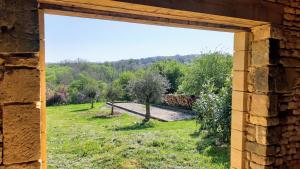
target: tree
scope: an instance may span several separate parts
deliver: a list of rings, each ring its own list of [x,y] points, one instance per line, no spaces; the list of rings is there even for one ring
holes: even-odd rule
[[[89,83],[91,84],[88,84],[85,86],[83,91],[85,96],[90,99],[91,107],[92,108],[94,108],[94,103],[96,98],[97,98],[99,91],[98,86],[93,83]]]
[[[217,53],[213,53],[207,54],[195,59],[191,64],[187,66],[187,71],[186,69],[185,75],[181,84],[179,87],[179,92],[182,93],[190,95],[199,95],[202,91],[206,91],[205,90],[203,86],[208,79],[218,90],[223,87],[225,83],[227,78],[231,75],[232,69],[232,57],[233,56],[215,52]],[[215,91],[218,92],[220,91]]]
[[[170,86],[168,89],[168,93],[173,93],[177,91],[179,85],[184,74],[184,65],[175,60],[162,60],[164,61],[160,61],[153,64],[150,68],[152,71],[156,71],[160,73],[163,76],[167,78],[170,84]]]
[[[106,93],[106,94],[107,101],[108,99],[111,103],[111,115],[115,114],[114,113],[114,104],[115,100],[116,100],[121,96],[122,92],[121,88],[115,80],[114,82],[113,82],[109,85],[108,85]]]
[[[71,83],[69,87],[70,101],[72,103],[83,103],[90,102],[91,104],[91,108],[93,108],[95,99],[98,97],[99,93],[99,85],[97,81],[91,77],[86,73],[79,73],[81,74],[77,75],[77,80],[75,80]]]
[[[124,71],[126,72],[122,72],[119,76],[117,80],[116,80],[118,84],[119,84],[122,89],[123,93],[122,91],[122,99],[127,100],[127,101],[131,100],[129,92],[127,88],[128,85],[131,80],[135,78],[135,74],[134,73],[129,71]]]
[[[128,88],[131,94],[146,105],[146,115],[144,121],[144,122],[148,122],[150,119],[150,103],[158,100],[161,99],[162,94],[164,94],[169,86],[169,83],[167,79],[158,73],[154,72],[147,71],[139,78],[134,79],[129,82]]]

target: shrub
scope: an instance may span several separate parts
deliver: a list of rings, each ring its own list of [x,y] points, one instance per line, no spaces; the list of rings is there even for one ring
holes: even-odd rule
[[[47,106],[56,105],[66,104],[68,101],[68,96],[67,87],[63,85],[59,86],[58,85],[57,89],[52,90],[50,89],[51,88],[47,89],[46,96],[46,104]]]
[[[232,95],[231,78],[227,78],[224,85],[221,89],[217,89],[210,80],[206,81],[203,86],[203,90],[199,93],[199,98],[194,104],[193,108],[197,113],[197,122],[200,123],[200,130],[206,130],[209,136],[214,135],[218,140],[217,141],[224,143],[228,143],[230,139],[230,135],[231,113],[231,99]]]

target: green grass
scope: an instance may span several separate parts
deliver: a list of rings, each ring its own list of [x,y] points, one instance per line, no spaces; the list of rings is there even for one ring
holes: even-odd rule
[[[202,169],[218,169],[229,168],[229,153],[228,148],[218,148],[209,146],[203,151],[197,150],[198,145],[200,138],[195,134],[198,128],[194,120],[171,122],[161,122],[153,120],[149,123],[145,125],[140,125],[141,119],[137,117],[124,114],[118,117],[108,118],[101,118],[94,116],[99,112],[99,108],[104,103],[97,103],[95,109],[89,109],[89,104],[47,107],[47,126],[48,166],[50,169],[55,168],[79,168],[90,169],[94,168],[101,169],[133,169],[137,168],[158,169]]]

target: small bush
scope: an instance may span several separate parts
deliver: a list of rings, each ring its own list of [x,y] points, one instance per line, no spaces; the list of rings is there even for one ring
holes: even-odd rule
[[[214,136],[218,139],[216,142],[224,143],[228,143],[230,140],[230,135],[231,113],[231,103],[232,91],[231,82],[230,78],[227,78],[226,82],[222,88],[217,90],[211,81],[207,80],[203,86],[205,90],[201,91],[199,97],[192,108],[197,112],[197,122],[201,124],[200,130],[206,130],[209,137],[210,136]]]

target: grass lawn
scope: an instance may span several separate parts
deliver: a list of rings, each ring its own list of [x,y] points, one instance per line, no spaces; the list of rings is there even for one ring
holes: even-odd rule
[[[153,120],[149,124],[144,126],[138,125],[142,119],[137,117],[125,114],[118,117],[110,118],[101,118],[94,116],[99,112],[99,108],[104,103],[97,103],[95,109],[89,109],[90,104],[59,106],[47,107],[47,124],[48,166],[50,169],[55,168],[60,168],[64,169],[71,168],[79,168],[90,169],[94,168],[101,169],[162,169],[200,169],[221,169],[229,168],[229,152],[228,148],[220,148],[208,147],[203,151],[198,151],[197,146],[200,138],[195,133],[198,128],[194,120],[171,122],[161,122]]]

